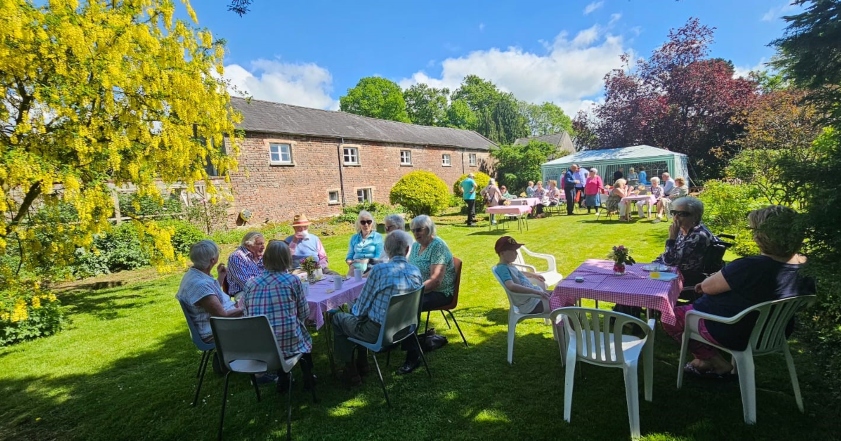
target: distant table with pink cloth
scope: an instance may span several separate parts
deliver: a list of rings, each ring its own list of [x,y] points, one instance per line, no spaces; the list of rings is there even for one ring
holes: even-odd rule
[[[626,196],[621,199],[621,203],[629,203],[634,202],[638,204],[648,204],[648,215],[650,218],[652,206],[654,206],[656,202],[656,198],[652,195],[629,195],[631,196]]]
[[[343,281],[342,288],[338,290],[334,289],[333,276],[327,276],[314,284],[308,285],[309,291],[307,295],[307,299],[310,311],[309,317],[316,325],[316,329],[320,329],[325,323],[325,316],[327,311],[341,307],[342,305],[351,303],[357,299],[361,293],[367,278],[364,278],[360,281],[356,281],[352,278]]]
[[[527,216],[532,210],[530,206],[526,205],[511,205],[499,205],[485,208],[488,214],[501,215],[506,215],[515,216],[518,222],[518,230],[522,233],[522,226],[525,225],[528,231]]]
[[[639,264],[626,266],[626,275],[614,275],[613,266],[615,262],[608,260],[588,259],[564,279],[557,284],[550,299],[550,305],[552,309],[568,306],[583,298],[657,310],[661,313],[661,321],[668,324],[675,324],[674,306],[683,287],[683,279],[681,275],[671,281],[650,279],[648,273],[641,268],[645,265]],[[576,277],[583,277],[583,282],[575,282]],[[673,267],[672,272],[679,272]]]
[[[541,200],[538,198],[515,198],[509,200],[512,205],[526,205],[530,207],[534,207],[536,205],[541,203]]]

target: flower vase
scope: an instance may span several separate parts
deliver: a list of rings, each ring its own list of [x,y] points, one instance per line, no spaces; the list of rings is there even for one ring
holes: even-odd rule
[[[312,272],[308,272],[307,275],[307,279],[310,285],[316,283],[317,279],[316,273],[314,271]]]
[[[613,269],[614,273],[614,274],[620,276],[625,274],[626,267],[624,263],[615,262]]]

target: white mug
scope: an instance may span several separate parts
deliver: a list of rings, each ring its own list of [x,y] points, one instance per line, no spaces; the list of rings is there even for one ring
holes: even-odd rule
[[[333,279],[334,283],[334,289],[336,290],[340,290],[342,287],[342,276],[340,275],[335,275]]]
[[[357,281],[361,281],[362,279],[363,271],[355,268],[354,271],[354,280]]]

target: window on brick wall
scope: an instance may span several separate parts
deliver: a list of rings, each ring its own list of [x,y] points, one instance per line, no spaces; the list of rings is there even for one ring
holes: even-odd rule
[[[357,189],[357,195],[358,203],[371,202],[373,201],[372,194],[372,189],[370,188],[360,188],[362,189]]]
[[[401,150],[400,153],[400,164],[403,165],[412,165],[412,158],[411,151],[409,150]]]
[[[270,163],[272,165],[292,165],[292,148],[291,144],[285,143],[269,143]]]
[[[477,164],[477,156],[475,153],[471,153],[468,155],[469,165],[472,166],[476,166]]]
[[[338,190],[333,190],[328,192],[328,204],[339,204],[340,202],[340,195]]]
[[[450,167],[451,165],[451,155],[449,154],[443,154],[442,157],[442,166],[446,167]]]
[[[359,153],[358,148],[354,147],[343,147],[343,161],[345,165],[359,165]]]

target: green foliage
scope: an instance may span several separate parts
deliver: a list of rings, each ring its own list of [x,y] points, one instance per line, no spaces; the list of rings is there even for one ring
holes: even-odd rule
[[[204,202],[202,201],[195,201],[189,206],[185,207],[184,212],[188,220],[200,228],[207,234],[211,234],[218,231],[224,231],[228,229],[227,225],[228,209],[230,205],[226,200],[221,200]]]
[[[187,221],[177,220],[173,219],[167,221],[159,222],[159,226],[163,228],[167,228],[172,230],[171,240],[172,246],[176,253],[183,255],[188,255],[190,247],[197,242],[208,237],[202,231],[193,224]]]
[[[524,102],[519,102],[520,112],[525,116],[531,136],[538,136],[554,134],[564,130],[573,137],[572,119],[564,113],[563,109],[553,103],[547,102],[538,105]]]
[[[542,180],[541,164],[545,163],[552,154],[556,152],[556,147],[548,143],[532,140],[527,145],[523,146],[503,145],[497,148],[492,148],[490,154],[497,162],[496,172],[499,182],[506,185],[513,194],[524,190],[530,180],[536,182]]]
[[[502,92],[491,82],[474,75],[469,75],[464,78],[460,87],[453,92],[451,99],[454,103],[458,100],[463,100],[475,116],[477,122],[476,131],[494,142],[509,144],[513,143],[516,139],[528,135],[528,130],[525,116],[519,110],[517,100],[512,94]]]
[[[432,172],[424,171],[414,171],[403,176],[393,187],[390,194],[390,203],[399,204],[406,209],[407,213],[416,216],[421,214],[434,215],[445,209],[449,205],[450,193],[445,182]]]
[[[410,120],[414,124],[429,126],[442,126],[446,125],[449,89],[445,88],[439,89],[430,87],[424,83],[420,83],[412,86],[405,90],[403,94]]]
[[[464,99],[453,99],[446,113],[446,125],[449,127],[471,130],[476,130],[478,123],[478,119],[475,113]]]
[[[107,233],[102,234],[95,237],[92,253],[97,253],[105,256],[106,263],[110,272],[134,269],[150,265],[150,259],[148,254],[141,245],[141,238],[137,229],[131,222],[126,222],[114,227]]]
[[[382,222],[383,218],[391,214],[399,213],[403,213],[403,208],[399,205],[391,205],[375,202],[364,202],[356,205],[343,207],[342,214],[331,219],[331,223],[335,224],[348,223],[355,224],[360,211],[367,211],[372,214],[376,222]]]
[[[31,339],[54,334],[60,330],[63,318],[59,302],[52,292],[42,290],[39,284],[30,281],[6,287],[0,292],[0,347]]]
[[[141,195],[137,193],[131,193],[127,194],[120,194],[118,198],[120,205],[120,215],[134,218],[146,216],[164,217],[179,216],[183,211],[183,207],[181,201],[175,197],[162,198],[158,195]]]
[[[699,199],[704,202],[704,212],[703,221],[714,234],[731,234],[736,236],[736,242],[732,251],[742,256],[758,254],[759,250],[753,240],[747,224],[747,214],[752,210],[768,205],[762,200],[759,192],[756,187],[749,184],[740,184],[716,180],[707,180],[703,190],[699,195]]]
[[[348,89],[347,95],[340,98],[340,109],[345,112],[381,119],[403,122],[411,122],[407,112],[406,103],[400,86],[390,80],[380,77],[367,77],[361,79],[354,88]]]

